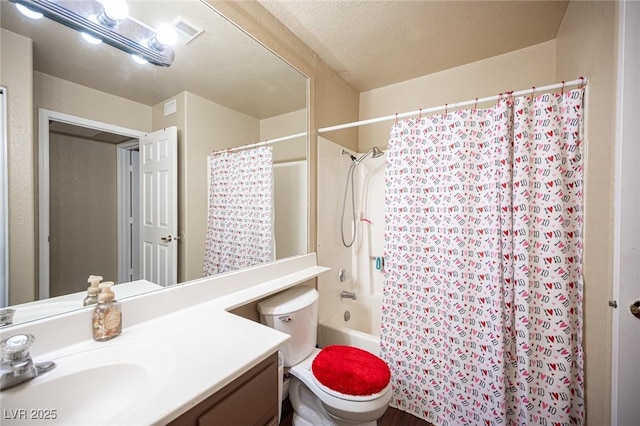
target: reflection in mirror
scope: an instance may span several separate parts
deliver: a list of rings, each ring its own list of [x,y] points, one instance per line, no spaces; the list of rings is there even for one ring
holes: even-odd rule
[[[168,283],[150,278],[141,267],[140,234],[136,227],[141,207],[135,205],[145,178],[135,179],[141,139],[162,130],[177,127],[177,229],[169,241],[177,250],[177,283],[202,277],[208,214],[208,183],[207,156],[212,152],[306,132],[307,78],[203,3],[195,0],[157,1],[128,0],[130,15],[153,27],[168,21],[178,29],[178,43],[174,46],[175,60],[169,68],[135,63],[128,54],[104,44],[87,44],[78,32],[45,18],[35,21],[22,16],[11,2],[0,1],[2,34],[0,85],[7,88],[8,122],[8,175],[9,265],[8,300],[12,306],[28,303],[30,319],[67,310],[85,298],[88,274],[97,274],[119,283],[115,288],[118,299]],[[307,138],[302,136],[272,145],[273,164],[275,259],[307,253]],[[52,299],[36,301],[47,292]]]

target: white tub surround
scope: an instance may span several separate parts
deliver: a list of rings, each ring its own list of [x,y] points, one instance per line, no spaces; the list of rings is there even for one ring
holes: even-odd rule
[[[384,284],[384,270],[376,268],[376,260],[383,255],[384,241],[384,176],[386,156],[375,158],[367,157],[356,169],[354,176],[357,236],[350,249],[343,246],[340,233],[341,211],[347,174],[351,160],[342,153],[343,147],[319,136],[318,141],[318,199],[323,200],[318,206],[318,254],[319,262],[332,268],[333,272],[318,278],[318,290],[320,294],[319,311],[319,342],[322,347],[331,344],[345,344],[361,348],[378,355],[382,305],[382,292]],[[352,234],[350,223],[353,215],[348,197],[344,225],[345,232],[349,239]],[[356,293],[357,300],[339,297],[343,290]],[[347,272],[345,279],[341,281],[338,272],[341,268]]]
[[[279,261],[266,265],[194,281],[160,291],[123,300],[123,335],[107,342],[94,342],[91,337],[91,308],[84,309],[50,318],[5,328],[0,334],[0,339],[21,333],[31,333],[37,338],[30,351],[35,362],[61,360],[58,368],[46,374],[61,374],[65,357],[92,350],[127,348],[137,345],[156,345],[166,365],[160,379],[154,377],[154,392],[137,394],[122,411],[113,413],[105,406],[106,415],[95,414],[91,416],[91,423],[120,424],[165,424],[175,418],[225,386],[276,351],[288,339],[287,335],[262,325],[229,313],[230,309],[252,302],[314,278],[330,268],[317,266],[315,253]],[[57,415],[59,424],[86,424],[87,417],[78,416],[76,412],[63,412],[59,409]],[[33,401],[30,407],[8,407],[2,402],[3,408],[42,409],[57,409],[44,401]],[[148,359],[137,359],[133,350],[130,362],[146,363]],[[100,399],[100,386],[92,386],[97,392],[91,397]],[[10,390],[0,393],[0,402],[7,394]],[[22,424],[18,421],[2,420],[10,424]],[[141,356],[149,356],[149,351],[142,351]],[[46,375],[33,380],[46,380]],[[28,390],[29,383],[20,386]],[[126,389],[127,383],[123,380],[122,387]]]

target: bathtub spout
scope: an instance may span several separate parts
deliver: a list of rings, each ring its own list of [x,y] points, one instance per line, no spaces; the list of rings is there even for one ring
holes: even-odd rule
[[[348,299],[357,300],[357,296],[356,296],[355,292],[343,291],[345,290],[343,290],[340,295],[341,299],[347,298]]]

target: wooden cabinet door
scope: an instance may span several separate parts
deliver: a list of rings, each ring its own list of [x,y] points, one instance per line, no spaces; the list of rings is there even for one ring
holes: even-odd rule
[[[234,381],[170,423],[173,426],[252,426],[278,425],[278,407],[280,403],[278,395],[278,383],[277,352]]]

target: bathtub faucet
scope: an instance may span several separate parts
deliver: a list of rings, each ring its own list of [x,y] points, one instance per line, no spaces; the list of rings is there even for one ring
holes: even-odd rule
[[[341,299],[347,298],[348,299],[357,300],[357,296],[356,296],[355,292],[346,291],[342,290],[340,295]]]

